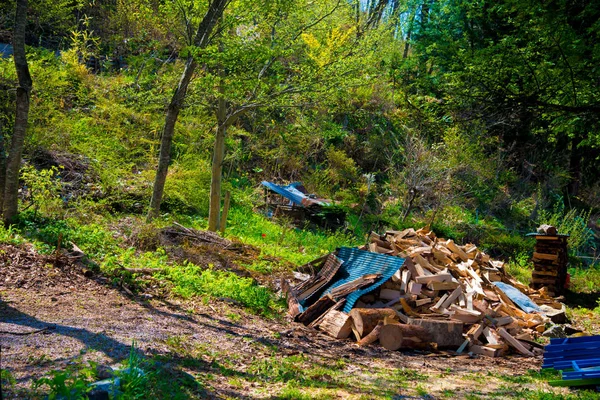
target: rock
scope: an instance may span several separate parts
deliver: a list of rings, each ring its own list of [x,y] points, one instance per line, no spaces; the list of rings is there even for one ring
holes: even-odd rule
[[[546,317],[550,318],[553,323],[558,324],[562,324],[567,322],[566,309],[565,305],[563,304],[561,310],[553,308],[547,305],[541,305],[540,308],[542,309],[543,313]]]
[[[101,389],[93,389],[93,390],[87,393],[86,396],[88,400],[108,400],[110,399],[108,391]]]
[[[103,380],[111,378],[114,376],[114,369],[107,365],[98,364],[96,368],[96,375],[99,379]]]
[[[98,381],[91,384],[90,385],[92,392],[97,391],[99,392],[104,391],[108,393],[113,398],[118,398],[119,395],[121,395],[121,391],[119,390],[120,386],[120,378],[110,378],[104,380]]]
[[[543,336],[551,338],[566,338],[567,336],[563,327],[558,325],[552,325],[550,328],[543,332]]]

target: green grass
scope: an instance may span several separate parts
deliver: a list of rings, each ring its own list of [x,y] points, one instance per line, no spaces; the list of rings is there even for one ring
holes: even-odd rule
[[[326,232],[305,230],[288,226],[284,227],[253,211],[249,208],[235,207],[230,210],[228,219],[227,236],[238,239],[244,243],[250,244],[260,248],[264,255],[278,257],[297,265],[303,264],[330,252],[341,246],[355,246],[362,243],[351,235],[341,232]]]
[[[253,279],[240,277],[231,272],[207,269],[191,264],[167,266],[164,272],[159,273],[158,277],[166,279],[174,284],[173,292],[184,298],[189,298],[193,296],[208,296],[212,298],[225,298],[234,300],[255,313],[265,316],[273,317],[280,313],[283,306],[281,302],[276,299],[270,290],[257,284]]]

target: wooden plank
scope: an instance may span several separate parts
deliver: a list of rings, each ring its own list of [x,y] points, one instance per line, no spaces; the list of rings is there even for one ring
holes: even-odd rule
[[[411,277],[411,273],[410,270],[406,269],[404,270],[403,271],[401,277],[401,285],[400,290],[405,292],[404,293],[408,292],[407,291],[409,282]]]
[[[432,282],[427,285],[428,288],[435,291],[442,290],[453,290],[460,286],[459,282],[453,281],[448,281],[444,282]]]
[[[426,298],[424,299],[420,299],[416,300],[416,303],[417,307],[427,304],[431,303],[432,301],[432,299],[430,298]]]
[[[556,254],[548,254],[535,252],[533,253],[533,257],[534,259],[545,260],[549,260],[554,261],[558,259],[558,255]]]
[[[475,345],[471,345],[470,347],[469,345],[469,352],[473,354],[483,355],[489,357],[497,357],[499,352],[499,349],[495,349],[490,347],[484,346]]]
[[[483,330],[483,334],[486,339],[490,345],[498,345],[499,343],[495,336],[492,332],[489,327],[485,327]]]
[[[449,296],[448,294],[444,294],[435,305],[429,309],[435,312],[439,312],[440,310],[441,305],[443,304],[448,297]]]
[[[457,300],[459,296],[463,294],[462,289],[459,287],[453,291],[439,308],[443,309],[447,309],[451,305]]]
[[[467,254],[455,244],[452,240],[448,240],[446,243],[446,247],[452,251],[455,254],[463,261],[467,261],[469,258]]]
[[[436,273],[438,274],[427,276],[420,276],[415,278],[414,280],[415,282],[423,284],[427,284],[433,282],[444,282],[451,281],[453,277],[452,276],[451,274],[447,273]]]
[[[511,335],[503,328],[499,328],[497,332],[507,341],[509,345],[513,346],[516,349],[521,353],[527,356],[532,357],[535,355],[530,351],[520,342]]]
[[[337,303],[328,295],[327,295],[320,298],[319,300],[309,307],[301,314],[297,316],[297,321],[303,323],[304,325],[308,325],[318,318],[332,306]]]

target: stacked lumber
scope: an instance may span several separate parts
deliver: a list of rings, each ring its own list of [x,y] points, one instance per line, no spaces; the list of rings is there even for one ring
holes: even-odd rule
[[[545,347],[543,368],[553,368],[560,371],[562,380],[551,381],[549,385],[556,386],[577,386],[600,385],[600,336],[583,336],[581,337],[558,339],[551,339],[550,344]]]
[[[538,228],[538,235],[535,236],[536,240],[535,249],[533,255],[534,270],[532,276],[531,287],[535,289],[540,289],[545,287],[551,295],[558,296],[563,292],[567,277],[568,258],[567,255],[567,235],[559,235],[554,227],[547,225],[543,225]]]

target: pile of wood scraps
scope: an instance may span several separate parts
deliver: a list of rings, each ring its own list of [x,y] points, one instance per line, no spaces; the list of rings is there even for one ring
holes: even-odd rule
[[[333,290],[328,290],[341,276],[335,253],[319,261],[324,267],[304,283],[292,288],[285,282],[290,313],[298,321],[321,330],[337,339],[354,338],[360,346],[378,341],[386,349],[450,349],[454,351],[496,357],[512,352],[528,356],[541,355],[544,347],[536,342],[550,320],[545,313],[560,313],[562,304],[549,297],[546,289],[534,290],[516,281],[506,273],[503,262],[493,260],[473,244],[459,245],[450,240],[441,239],[428,229],[408,229],[401,231],[388,231],[383,235],[371,234],[367,245],[359,249],[387,257],[391,260],[404,259],[404,264],[382,283],[377,273],[364,275]],[[350,308],[344,302],[358,288],[363,293]]]

